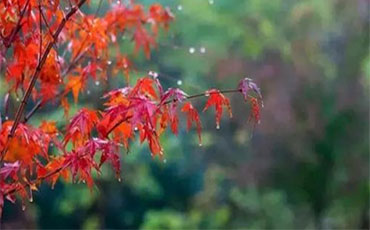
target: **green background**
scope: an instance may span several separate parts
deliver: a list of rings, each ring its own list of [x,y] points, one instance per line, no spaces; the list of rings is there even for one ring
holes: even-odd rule
[[[254,127],[247,123],[250,106],[244,103],[241,95],[230,95],[234,117],[222,120],[220,130],[215,129],[214,112],[202,113],[204,146],[198,147],[196,131],[186,132],[183,122],[178,137],[168,133],[161,138],[165,152],[165,160],[152,159],[147,147],[134,142],[128,155],[122,151],[122,182],[118,182],[110,168],[105,168],[92,192],[83,184],[58,183],[53,190],[45,183],[35,195],[34,202],[28,204],[24,212],[19,204],[6,203],[3,215],[3,228],[84,228],[198,229],[337,228],[367,228],[369,221],[369,99],[370,73],[369,38],[369,1],[363,0],[164,0],[158,2],[171,8],[177,18],[166,33],[162,33],[150,60],[146,60],[143,54],[133,57],[138,72],[131,75],[132,83],[150,70],[157,71],[165,87],[176,87],[180,79],[182,89],[190,95],[211,88],[234,89],[241,78],[250,77],[261,86],[265,106],[261,112],[261,124]],[[90,85],[90,95],[82,95],[79,105],[73,105],[72,114],[81,106],[102,108],[101,95],[109,89],[124,86],[124,78],[120,76],[103,86]],[[56,119],[60,128],[64,125],[62,109],[51,105],[32,118],[32,124],[37,124],[44,119]],[[133,46],[129,33],[122,38],[121,51],[131,53]],[[91,8],[82,11],[94,13],[99,1],[92,1]],[[199,110],[204,105],[205,99],[193,101]],[[101,15],[109,8],[107,2],[103,1]],[[148,7],[153,1],[136,1]],[[6,92],[6,87],[0,87],[1,99]],[[194,47],[195,53],[189,52]]]

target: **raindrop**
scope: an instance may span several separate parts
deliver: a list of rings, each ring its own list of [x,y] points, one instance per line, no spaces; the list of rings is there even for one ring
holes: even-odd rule
[[[191,54],[195,53],[195,48],[194,47],[190,47],[189,50],[190,55]]]
[[[182,5],[178,5],[177,8],[177,10],[182,11],[183,9]]]
[[[158,77],[158,73],[154,71],[150,71],[149,70],[148,75],[154,78],[157,78]]]
[[[119,5],[121,4],[121,1],[119,0],[117,0],[116,4]]]
[[[202,147],[203,146],[202,143],[199,143],[199,147]]]
[[[212,4],[210,5],[214,4],[214,0],[209,0],[209,4]]]
[[[138,127],[136,127],[135,126],[134,131],[138,131]]]
[[[118,182],[121,182],[122,181],[121,177],[118,177]]]
[[[32,195],[29,199],[29,202],[33,202],[33,198]]]
[[[65,11],[66,9],[68,12],[69,8],[70,7],[65,7]]]
[[[26,207],[23,203],[22,206],[22,211],[25,211]]]
[[[177,80],[177,85],[181,86],[182,84],[182,80]]]
[[[95,85],[98,86],[100,85],[100,82],[99,81],[95,81]]]
[[[216,126],[216,129],[220,129],[220,125],[218,123]]]
[[[9,117],[7,116],[5,116],[5,120],[9,120]]]
[[[16,100],[18,102],[21,100],[17,97]]]
[[[110,65],[112,64],[112,61],[109,60],[108,62],[107,60],[107,64]]]
[[[205,47],[201,47],[200,49],[200,53],[204,53],[203,54],[206,52],[206,48]]]

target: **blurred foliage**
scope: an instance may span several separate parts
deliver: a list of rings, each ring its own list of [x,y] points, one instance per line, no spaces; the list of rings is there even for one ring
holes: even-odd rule
[[[195,93],[212,87],[233,88],[241,78],[248,76],[254,79],[263,89],[265,107],[262,112],[262,123],[254,129],[246,123],[248,110],[239,95],[232,96],[234,119],[221,123],[221,130],[215,130],[213,116],[205,112],[202,117],[204,124],[204,147],[198,147],[195,132],[186,133],[183,127],[178,137],[168,135],[163,138],[166,159],[152,159],[146,148],[134,142],[128,154],[122,153],[123,181],[119,184],[110,170],[106,169],[92,193],[83,185],[58,183],[53,191],[46,185],[36,194],[35,201],[23,213],[20,207],[6,203],[3,227],[74,228],[92,229],[97,228],[187,229],[246,228],[258,229],[271,228],[367,228],[369,223],[369,99],[370,73],[369,36],[369,1],[365,0],[207,0],[161,0],[161,4],[170,6],[177,17],[169,31],[163,34],[151,60],[147,60],[141,55],[134,57],[138,72],[133,74],[132,81],[150,70],[157,71],[167,87],[182,83],[181,87],[188,93]],[[108,89],[125,85],[122,75],[99,87],[91,83],[91,93],[72,109],[82,106],[102,106],[101,94]],[[55,119],[63,126],[63,111],[51,105],[39,113],[32,122],[37,125],[42,119]],[[121,50],[133,49],[130,38],[128,34],[122,39]],[[4,95],[6,87],[0,87],[0,95]],[[143,0],[143,4],[147,5],[155,1]],[[103,4],[102,11],[109,6]],[[13,94],[12,103],[17,102]]]

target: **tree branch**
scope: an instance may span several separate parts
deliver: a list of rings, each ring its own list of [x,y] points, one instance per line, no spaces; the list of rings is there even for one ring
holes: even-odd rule
[[[71,8],[71,9],[63,20],[62,20],[53,36],[53,41],[50,42],[46,48],[31,78],[31,81],[28,87],[20,105],[17,110],[16,114],[15,119],[5,145],[1,153],[1,156],[0,163],[2,162],[5,156],[6,152],[7,151],[10,139],[14,136],[16,129],[20,121],[21,117],[23,113],[28,100],[34,87],[38,77],[47,58],[53,46],[57,41],[59,35],[64,27],[66,23],[73,15],[86,1],[87,0],[81,0],[78,4]]]

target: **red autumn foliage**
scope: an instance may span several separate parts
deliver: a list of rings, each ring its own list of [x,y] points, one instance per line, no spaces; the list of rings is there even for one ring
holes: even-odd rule
[[[151,50],[155,47],[160,28],[167,30],[174,17],[170,10],[154,3],[147,11],[143,6],[132,1],[129,5],[110,3],[111,7],[105,15],[101,16],[84,14],[81,8],[90,2],[86,0],[72,0],[68,3],[55,0],[6,0],[0,2],[0,71],[4,71],[6,81],[9,86],[9,93],[5,97],[5,104],[7,108],[9,95],[14,94],[22,98],[14,118],[0,124],[0,217],[5,199],[14,202],[18,196],[24,204],[27,199],[32,201],[32,192],[37,190],[41,183],[45,181],[54,186],[59,178],[86,183],[91,190],[94,184],[93,171],[100,173],[101,166],[109,161],[116,175],[120,179],[120,151],[122,147],[128,149],[131,141],[136,138],[147,143],[152,156],[164,155],[160,137],[168,127],[176,135],[178,135],[180,119],[179,113],[183,112],[187,118],[187,130],[191,128],[194,122],[200,143],[202,126],[197,109],[187,100],[204,96],[208,98],[203,111],[211,107],[215,107],[217,128],[219,126],[224,107],[231,114],[230,100],[224,94],[241,92],[245,99],[250,101],[252,109],[250,120],[259,121],[262,96],[258,87],[251,79],[245,78],[239,84],[238,88],[231,90],[223,90],[212,89],[200,94],[189,95],[177,88],[164,89],[156,75],[152,73],[137,80],[136,84],[107,92],[103,97],[105,101],[103,110],[83,108],[66,120],[66,126],[58,131],[55,120],[42,121],[39,128],[26,123],[45,104],[51,103],[64,109],[65,117],[69,117],[71,96],[76,103],[81,93],[87,90],[89,81],[107,81],[110,74],[117,75],[120,71],[124,74],[128,83],[133,64],[126,53],[121,53],[117,48],[113,54],[108,49],[113,46],[118,46],[118,38],[125,34],[131,35],[135,46],[133,53],[143,50],[146,57],[150,58]],[[59,151],[58,155],[51,154],[50,147],[51,143]],[[30,111],[26,111],[26,105],[30,101],[34,106]],[[182,109],[177,107],[184,102]],[[250,92],[257,95],[255,98]]]

